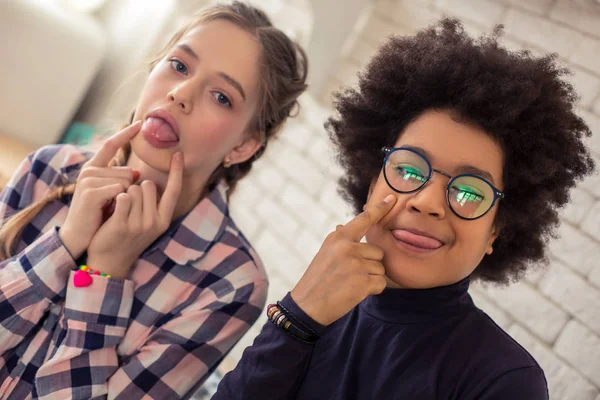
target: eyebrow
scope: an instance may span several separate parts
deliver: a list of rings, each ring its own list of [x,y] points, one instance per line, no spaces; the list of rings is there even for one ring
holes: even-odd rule
[[[218,72],[217,75],[223,79],[236,89],[237,89],[244,101],[246,101],[246,95],[244,90],[241,84],[236,80],[229,75],[224,72]],[[176,47],[182,50],[190,56],[196,60],[200,60],[198,56],[193,50],[190,46],[184,43],[179,43]]]
[[[456,168],[457,174],[472,174],[480,176],[488,180],[495,185],[495,183],[492,175],[487,171],[468,164],[461,164]],[[412,146],[406,145],[401,148],[407,148],[415,151],[419,153],[429,159],[432,158],[428,154],[426,150],[422,148],[417,146]]]

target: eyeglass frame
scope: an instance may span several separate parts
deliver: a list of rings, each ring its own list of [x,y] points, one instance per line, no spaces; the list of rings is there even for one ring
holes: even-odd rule
[[[434,169],[428,159],[424,155],[413,149],[405,147],[394,148],[385,146],[381,149],[385,155],[382,166],[385,181],[389,188],[398,193],[405,194],[415,193],[421,190],[429,183],[434,172],[441,174],[449,179],[446,189],[446,199],[449,209],[460,219],[471,221],[476,220],[484,216],[495,206],[498,199],[504,199],[505,195],[504,192],[499,190],[490,182],[486,179],[478,175],[472,174],[460,174],[453,176],[445,172],[438,169]],[[454,210],[450,203],[449,194],[450,186],[456,179],[462,177],[473,177],[481,180],[488,184],[493,189],[494,198],[487,211],[475,218],[467,218],[460,215]],[[401,191],[393,187],[389,182],[386,171],[386,164],[391,154],[398,150],[402,150],[411,152],[422,158],[427,164],[429,168],[429,173],[422,185],[415,189],[410,191]]]

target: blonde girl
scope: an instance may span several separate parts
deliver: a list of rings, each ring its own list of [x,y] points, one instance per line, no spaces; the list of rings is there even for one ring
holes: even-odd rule
[[[153,62],[129,126],[107,140],[95,155],[69,145],[44,147],[25,159],[0,197],[0,398],[27,399],[153,398],[174,399],[190,396],[258,317],[266,299],[267,277],[254,250],[233,222],[228,211],[228,196],[297,105],[296,99],[306,88],[307,63],[303,50],[272,24],[263,12],[242,2],[208,8],[177,33]]]

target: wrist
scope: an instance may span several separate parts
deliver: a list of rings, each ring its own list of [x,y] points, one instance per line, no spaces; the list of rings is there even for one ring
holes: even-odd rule
[[[73,235],[69,230],[64,228],[65,227],[60,227],[58,231],[58,235],[63,245],[67,250],[75,261],[82,256],[85,251],[87,246],[79,240],[76,239],[78,235]]]
[[[113,260],[108,258],[95,256],[90,256],[88,253],[87,263],[86,265],[93,270],[104,274],[109,275],[113,278],[122,279],[127,279],[129,274],[129,268],[125,267],[126,264],[121,261],[117,260]]]
[[[319,338],[319,336],[316,332],[296,318],[293,313],[284,307],[280,301],[275,304],[271,304],[268,306],[266,311],[269,321],[279,328],[283,330],[298,340],[307,344],[315,344]]]
[[[298,294],[295,289],[290,292],[290,296],[293,301],[296,305],[304,314],[313,320],[317,323],[323,326],[327,326],[334,321],[329,321],[327,317],[321,314],[319,311],[325,309],[325,307],[320,307],[311,302],[309,298]]]

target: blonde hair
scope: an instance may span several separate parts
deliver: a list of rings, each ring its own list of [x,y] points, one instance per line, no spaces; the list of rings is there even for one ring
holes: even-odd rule
[[[250,132],[261,135],[262,146],[250,160],[224,168],[220,166],[213,172],[207,184],[209,191],[221,180],[225,180],[229,186],[229,194],[233,191],[238,181],[250,171],[253,162],[263,154],[269,140],[275,136],[286,120],[298,107],[297,99],[307,88],[306,81],[308,69],[306,55],[302,48],[291,40],[280,30],[274,27],[264,12],[250,5],[236,1],[231,4],[219,5],[204,10],[198,14],[187,24],[177,31],[165,47],[149,64],[151,71],[181,39],[192,29],[200,24],[216,20],[226,20],[235,24],[254,36],[262,47],[260,99]],[[42,199],[32,204],[8,219],[0,229],[0,261],[13,257],[23,229],[51,202],[73,194],[77,182],[54,188]],[[131,148],[128,144],[120,150],[112,161],[110,166],[121,166],[126,164]]]

